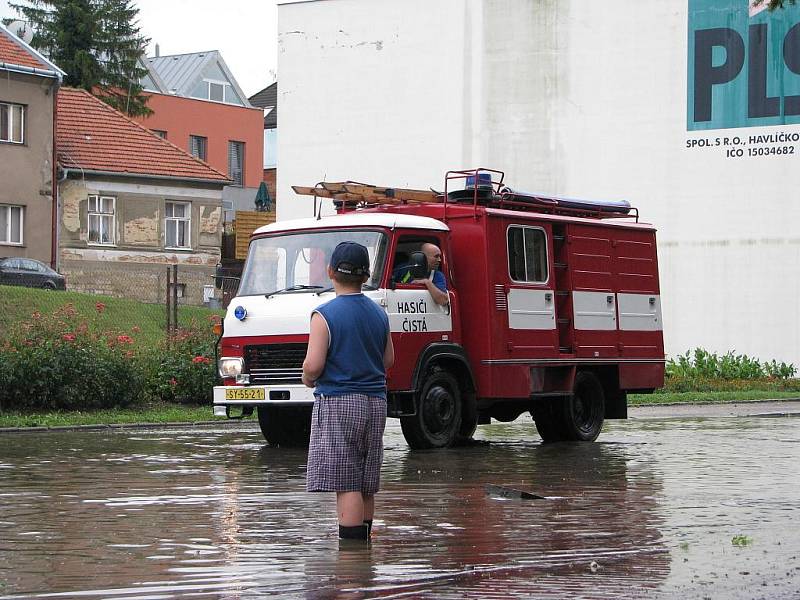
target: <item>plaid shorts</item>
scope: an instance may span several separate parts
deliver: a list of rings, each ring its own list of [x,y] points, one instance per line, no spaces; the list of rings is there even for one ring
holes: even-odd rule
[[[340,396],[317,396],[313,407],[307,471],[307,492],[330,491],[359,491],[367,495],[374,495],[379,488],[381,466],[383,458],[383,436],[386,420],[387,406],[385,398],[368,396],[361,394],[349,394]]]

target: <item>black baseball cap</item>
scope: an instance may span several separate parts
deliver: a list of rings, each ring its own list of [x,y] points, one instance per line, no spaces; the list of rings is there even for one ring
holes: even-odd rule
[[[367,249],[362,245],[348,240],[337,245],[331,256],[330,265],[333,270],[342,273],[360,276],[369,276],[369,255]]]

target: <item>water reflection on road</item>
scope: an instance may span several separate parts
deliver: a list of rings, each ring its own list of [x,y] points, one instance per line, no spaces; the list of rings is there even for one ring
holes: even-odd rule
[[[0,597],[50,596],[129,598],[215,597],[248,598],[270,594],[308,598],[423,597],[435,598],[582,597],[791,597],[800,587],[797,492],[800,419],[752,417],[632,420],[608,425],[597,444],[541,445],[529,419],[478,429],[485,444],[436,452],[409,452],[396,425],[387,430],[382,492],[378,495],[377,518],[372,547],[339,549],[332,495],[304,493],[305,452],[266,447],[257,429],[237,428],[29,433],[0,435]],[[544,495],[543,500],[520,500],[486,492],[487,483]]]

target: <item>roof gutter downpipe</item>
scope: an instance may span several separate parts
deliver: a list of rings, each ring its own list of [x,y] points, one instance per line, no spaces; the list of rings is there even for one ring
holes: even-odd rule
[[[53,117],[52,118],[52,156],[51,195],[52,199],[51,218],[52,222],[51,241],[51,266],[54,270],[59,271],[59,265],[60,229],[59,225],[60,205],[59,182],[57,176],[57,103],[58,91],[62,82],[61,76],[57,75],[56,80],[52,86]]]

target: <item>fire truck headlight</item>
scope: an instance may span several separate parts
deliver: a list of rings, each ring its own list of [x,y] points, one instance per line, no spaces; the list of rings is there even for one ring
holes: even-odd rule
[[[218,370],[221,377],[226,378],[234,378],[242,373],[243,369],[243,362],[242,358],[233,358],[223,357],[219,359],[218,366]]]

